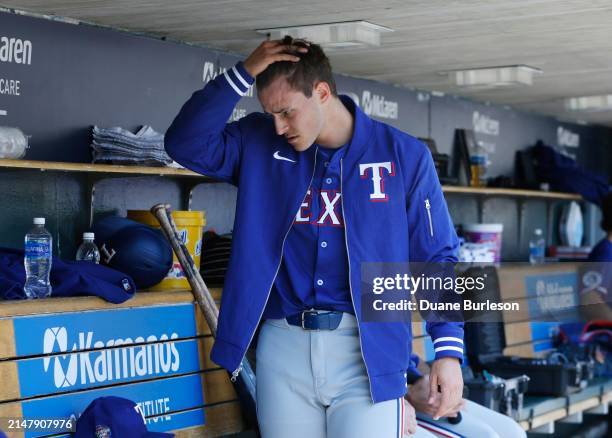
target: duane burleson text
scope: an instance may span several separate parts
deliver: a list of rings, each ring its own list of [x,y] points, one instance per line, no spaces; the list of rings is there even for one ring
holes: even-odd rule
[[[518,302],[495,302],[488,300],[480,302],[480,301],[465,300],[461,302],[435,302],[422,299],[415,301],[403,299],[396,302],[385,302],[382,300],[373,300],[373,306],[374,310],[379,311],[471,311],[520,311],[520,306]]]

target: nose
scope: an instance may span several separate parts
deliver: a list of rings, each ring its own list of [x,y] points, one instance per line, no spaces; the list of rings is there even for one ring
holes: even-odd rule
[[[284,120],[280,117],[275,115],[274,120],[275,125],[275,129],[278,135],[281,136],[285,134],[286,131],[287,133],[288,126]]]

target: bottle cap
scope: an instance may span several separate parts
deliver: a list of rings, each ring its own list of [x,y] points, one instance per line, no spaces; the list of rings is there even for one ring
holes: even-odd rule
[[[83,239],[93,239],[95,238],[95,234],[92,232],[86,232],[84,233],[83,234]]]
[[[33,219],[33,223],[36,225],[45,225],[45,218],[43,217],[37,217]]]

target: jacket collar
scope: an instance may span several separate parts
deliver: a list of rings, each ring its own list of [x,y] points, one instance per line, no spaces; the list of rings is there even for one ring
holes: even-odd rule
[[[370,142],[371,137],[374,135],[374,123],[372,119],[366,115],[356,103],[347,95],[340,95],[339,97],[342,102],[353,115],[354,117],[354,130],[346,152],[345,159],[348,165],[349,164],[356,161],[362,156]]]

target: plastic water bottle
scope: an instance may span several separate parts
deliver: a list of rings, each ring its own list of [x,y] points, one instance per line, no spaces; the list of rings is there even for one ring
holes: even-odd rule
[[[88,232],[83,233],[83,240],[82,244],[78,248],[76,256],[76,260],[81,261],[90,261],[98,264],[100,260],[100,254],[98,249],[94,241],[95,236],[94,233]]]
[[[538,228],[534,230],[532,238],[529,243],[529,260],[532,265],[544,263],[545,253],[545,240],[541,229]]]
[[[25,255],[24,262],[26,273],[26,281],[24,287],[24,293],[28,299],[48,297],[52,293],[52,288],[50,282],[50,277],[52,262],[52,236],[45,228],[45,218],[33,218],[34,227],[25,235]]]

